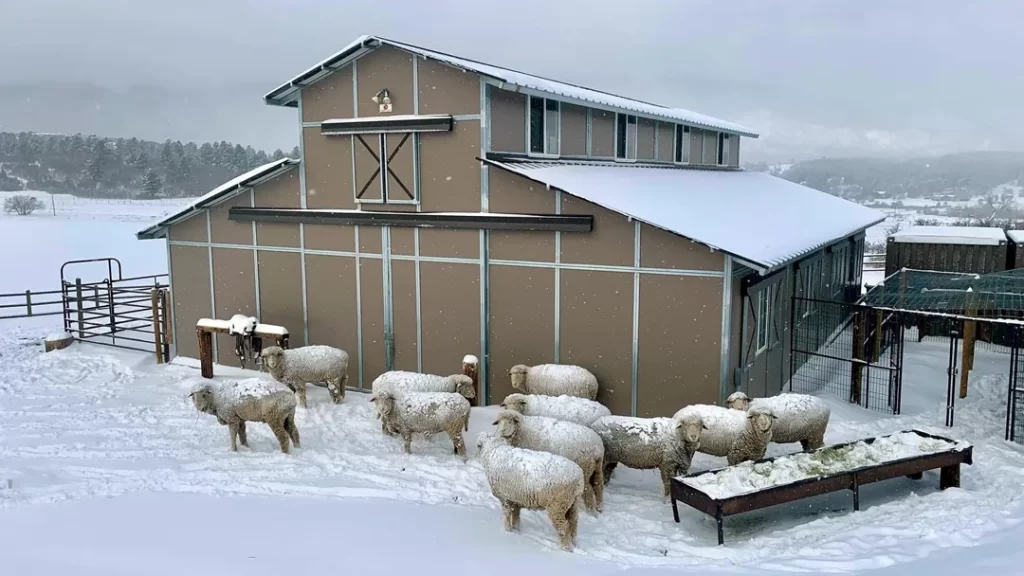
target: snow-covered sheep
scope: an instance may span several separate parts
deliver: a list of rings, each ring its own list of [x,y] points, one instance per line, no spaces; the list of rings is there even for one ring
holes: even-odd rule
[[[269,372],[277,381],[282,382],[297,393],[300,405],[307,408],[306,393],[306,383],[326,382],[333,403],[340,403],[344,398],[348,375],[349,355],[343,350],[325,345],[311,345],[298,348],[286,350],[278,346],[272,346],[262,350],[262,359]]]
[[[663,495],[668,496],[670,492],[670,482],[672,477],[684,474],[689,470],[694,453],[700,444],[704,426],[699,416],[691,415],[677,420],[669,418],[641,418],[611,415],[600,418],[591,424],[591,428],[601,437],[605,447],[604,479],[606,484],[618,463],[637,469],[659,469],[663,485]]]
[[[603,508],[604,469],[604,446],[601,437],[587,426],[542,416],[525,416],[512,410],[503,410],[498,414],[494,423],[497,427],[496,434],[506,440],[512,446],[547,452],[565,457],[576,463],[583,470],[584,482],[583,500],[586,508],[593,512],[601,512]]]
[[[732,446],[727,456],[727,461],[730,466],[749,460],[755,461],[764,458],[767,446],[772,439],[772,428],[777,418],[768,408],[752,406],[745,412],[747,424],[740,436]]]
[[[255,331],[258,321],[257,317],[248,316],[241,314],[234,314],[229,320],[228,335],[249,336]]]
[[[237,451],[237,441],[248,447],[245,422],[262,422],[268,424],[279,442],[282,452],[289,453],[289,440],[297,448],[301,447],[299,434],[295,422],[296,401],[292,392],[272,380],[260,378],[205,383],[194,388],[189,396],[198,411],[216,416],[219,424],[228,426],[232,451]]]
[[[734,444],[741,436],[747,425],[747,417],[741,412],[720,406],[705,404],[688,405],[674,414],[673,419],[680,420],[689,415],[695,415],[700,417],[704,427],[698,451],[705,454],[720,457],[726,457]]]
[[[472,378],[463,374],[455,374],[444,376],[406,371],[388,371],[378,376],[371,384],[372,393],[387,389],[396,392],[456,392],[469,399],[476,398],[476,393]],[[383,433],[388,434],[386,428]]]
[[[501,404],[502,408],[515,411],[528,416],[544,416],[588,426],[594,421],[601,417],[611,415],[610,409],[596,401],[567,395],[551,396],[532,394],[513,393],[505,397]]]
[[[530,367],[525,365],[515,365],[508,371],[512,387],[525,393],[554,396],[566,395],[596,400],[598,392],[598,382],[595,376],[588,370],[580,366],[555,364],[543,364]]]
[[[578,465],[565,457],[544,452],[510,446],[504,439],[482,431],[477,438],[478,458],[483,468],[493,495],[500,501],[504,515],[504,528],[508,531],[519,531],[521,509],[546,511],[558,535],[561,548],[571,550],[575,544],[578,521],[577,503],[584,491],[583,472]]]
[[[470,405],[468,400],[460,394],[452,392],[408,392],[396,393],[390,390],[381,390],[371,396],[370,401],[376,403],[377,417],[381,419],[384,430],[390,435],[400,435],[404,442],[404,452],[411,453],[412,434],[419,433],[430,435],[441,432],[447,433],[453,443],[455,453],[466,459],[466,452],[462,429],[467,426],[470,413]]]
[[[727,406],[734,409],[744,411],[753,406],[766,407],[777,417],[772,428],[772,442],[781,444],[786,443],[799,442],[805,451],[818,449],[824,446],[824,437],[830,416],[830,408],[824,400],[811,395],[791,393],[782,393],[775,396],[750,400],[743,392],[734,392],[726,401]]]

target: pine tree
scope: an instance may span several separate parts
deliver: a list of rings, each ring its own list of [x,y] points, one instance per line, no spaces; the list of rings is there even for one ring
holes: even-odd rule
[[[148,198],[154,198],[158,195],[162,188],[163,184],[158,174],[154,170],[150,169],[145,174],[142,185],[144,196]]]
[[[289,157],[295,159],[299,159],[300,157],[300,151],[298,146],[294,146],[292,150],[289,155]]]

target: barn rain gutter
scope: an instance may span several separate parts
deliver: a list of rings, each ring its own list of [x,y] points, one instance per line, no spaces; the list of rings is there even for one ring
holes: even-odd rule
[[[593,228],[593,215],[502,214],[498,213],[458,212],[398,212],[314,209],[242,207],[231,207],[229,211],[229,220],[240,222],[266,222],[270,223],[378,226],[488,230],[566,232],[590,233]]]

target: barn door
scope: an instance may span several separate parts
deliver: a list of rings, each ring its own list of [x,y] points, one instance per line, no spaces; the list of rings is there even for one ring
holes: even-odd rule
[[[415,201],[414,184],[409,174],[405,174],[412,165],[412,151],[414,138],[412,133],[355,134],[356,166],[356,201],[363,203],[409,203]]]

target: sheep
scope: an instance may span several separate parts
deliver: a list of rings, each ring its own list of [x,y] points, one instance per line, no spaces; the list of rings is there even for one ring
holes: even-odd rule
[[[596,377],[588,370],[580,366],[553,364],[543,364],[530,367],[523,365],[513,366],[508,373],[510,377],[512,387],[525,393],[554,396],[566,395],[596,400],[598,392],[598,383]]]
[[[678,420],[667,418],[641,418],[611,415],[600,418],[591,424],[591,428],[601,437],[605,447],[604,480],[606,484],[618,463],[631,468],[642,469],[659,469],[663,486],[663,496],[669,496],[672,477],[684,474],[689,470],[694,453],[700,444],[704,426],[699,416],[694,414]]]
[[[727,461],[730,466],[735,465],[747,460],[759,460],[764,457],[768,443],[772,441],[772,428],[777,417],[767,408],[752,405],[745,413],[747,422],[743,432],[732,446],[727,456]]]
[[[289,440],[297,448],[301,447],[299,434],[295,422],[296,401],[292,392],[265,378],[250,378],[246,379],[203,384],[193,389],[189,396],[198,411],[216,416],[219,424],[228,426],[232,451],[237,451],[237,441],[248,448],[245,422],[263,422],[269,425],[278,440],[282,453],[289,454]]]
[[[700,417],[704,427],[698,451],[705,454],[720,457],[726,457],[747,426],[747,420],[742,412],[720,406],[704,404],[688,405],[674,414],[673,419],[679,420],[684,418],[688,415],[696,415]]]
[[[521,509],[546,511],[558,535],[560,546],[569,552],[575,544],[578,522],[577,504],[584,491],[584,473],[577,464],[565,457],[544,452],[510,446],[504,439],[482,431],[477,438],[478,458],[483,468],[493,495],[500,501],[504,516],[504,527],[506,531],[519,531]]]
[[[370,402],[376,403],[377,415],[382,421],[385,432],[391,435],[400,435],[404,442],[404,452],[411,455],[411,439],[413,433],[424,433],[429,435],[440,432],[446,432],[452,441],[455,453],[466,460],[466,453],[462,430],[464,426],[468,428],[470,409],[469,401],[460,394],[452,392],[406,392],[398,394],[390,390],[381,390],[371,395]]]
[[[413,392],[456,392],[469,399],[475,399],[476,391],[471,377],[463,374],[455,374],[444,376],[406,371],[389,371],[378,376],[371,384],[371,391],[375,392],[386,389]],[[384,433],[389,434],[385,428]]]
[[[263,362],[274,379],[283,383],[298,394],[299,402],[303,408],[307,408],[306,383],[326,382],[330,396],[335,404],[340,403],[344,398],[348,375],[349,356],[344,350],[322,345],[312,345],[294,349],[286,350],[278,346],[267,347],[262,353]]]
[[[505,397],[501,404],[502,408],[512,410],[528,416],[544,416],[588,426],[594,421],[601,417],[611,415],[611,411],[605,406],[595,401],[568,395],[550,396],[535,394],[528,394],[514,393]]]
[[[781,444],[786,443],[800,442],[804,451],[814,450],[824,446],[824,436],[830,416],[830,408],[825,401],[817,397],[805,394],[783,393],[775,396],[751,400],[742,392],[735,392],[725,401],[728,407],[745,412],[750,406],[760,406],[769,408],[778,418],[772,428],[772,442]]]
[[[604,467],[604,447],[602,439],[591,429],[583,425],[542,416],[525,416],[512,410],[503,410],[498,414],[494,423],[497,427],[496,434],[508,441],[511,446],[547,452],[565,457],[576,463],[581,468],[584,478],[583,502],[589,511],[600,513],[603,509]]]

